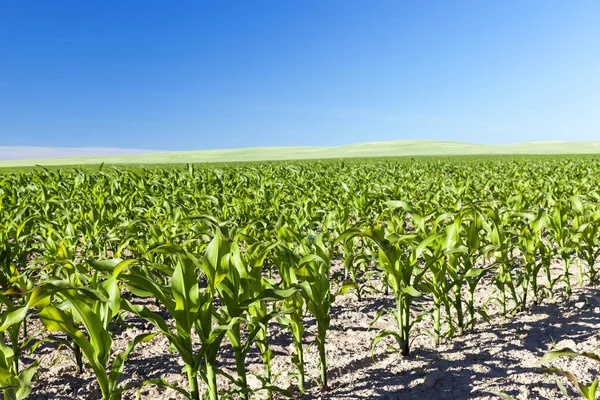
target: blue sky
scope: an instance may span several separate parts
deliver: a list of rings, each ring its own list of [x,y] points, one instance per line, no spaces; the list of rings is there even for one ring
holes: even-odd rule
[[[3,0],[0,15],[0,146],[109,147],[176,150],[288,145],[338,145],[358,142],[413,139],[430,139],[490,143],[548,140],[600,140],[600,0],[336,0],[169,1],[143,0]]]

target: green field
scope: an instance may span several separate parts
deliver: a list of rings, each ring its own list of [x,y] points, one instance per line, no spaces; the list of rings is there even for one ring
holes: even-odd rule
[[[498,145],[487,145],[452,142],[415,140],[408,141],[374,142],[340,146],[306,147],[264,147],[222,150],[209,150],[164,152],[127,156],[83,157],[44,159],[10,160],[0,161],[0,167],[18,167],[38,165],[74,165],[107,163],[112,164],[150,164],[183,163],[226,162],[307,159],[376,157],[411,156],[431,155],[436,156],[454,155],[535,154],[600,154],[600,142],[536,142]]]
[[[438,393],[453,393],[441,399],[489,399],[492,389],[520,399],[533,388],[545,388],[538,398],[564,399],[554,375],[581,374],[585,360],[569,363],[560,358],[598,347],[600,264],[600,157],[569,155],[561,156],[500,156],[361,158],[349,160],[224,163],[204,165],[162,164],[148,167],[20,168],[0,172],[0,393],[4,399],[47,399],[64,392],[64,398],[115,400],[139,398],[188,400],[313,398],[348,399],[349,391],[361,393],[356,399],[439,399]],[[428,386],[426,378],[435,374],[451,377]],[[535,361],[548,368],[548,374],[532,373]],[[526,384],[513,378],[520,373],[530,375]],[[599,360],[598,353],[586,352],[581,356]],[[493,367],[493,373],[472,373]]]

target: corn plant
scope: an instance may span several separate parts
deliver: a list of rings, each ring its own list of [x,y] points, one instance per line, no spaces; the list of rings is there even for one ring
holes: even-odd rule
[[[554,253],[559,256],[562,261],[564,270],[563,274],[563,278],[565,285],[565,293],[568,298],[572,292],[569,268],[571,261],[571,253],[573,253],[579,240],[577,232],[573,231],[571,224],[573,220],[573,208],[580,208],[580,200],[576,197],[571,197],[568,202],[565,200],[556,202],[552,207],[552,211],[549,217],[548,228],[557,246]]]
[[[127,358],[137,344],[148,341],[154,337],[153,333],[143,334],[136,336],[123,351],[117,353],[111,366],[109,366],[113,340],[110,332],[111,322],[120,311],[121,298],[119,289],[115,278],[110,278],[98,285],[98,290],[86,289],[85,291],[64,281],[51,282],[39,287],[38,296],[53,295],[63,301],[57,305],[49,304],[42,308],[38,315],[43,323],[50,332],[61,332],[67,334],[78,346],[93,370],[104,400],[119,399],[126,388],[118,385]],[[85,332],[77,327],[76,321],[80,322],[85,328]]]
[[[547,223],[547,218],[545,210],[541,209],[536,214],[530,212],[523,215],[528,219],[521,229],[519,233],[520,250],[523,256],[523,273],[520,284],[523,290],[523,294],[520,300],[519,310],[524,312],[527,308],[528,292],[529,294],[530,288],[534,298],[534,304],[538,304],[541,300],[541,296],[539,292],[538,276],[542,268],[550,266],[552,253],[547,250],[548,246],[543,243],[543,233]]]
[[[584,259],[587,265],[587,277],[589,282],[592,286],[596,286],[598,282],[598,272],[595,265],[600,255],[600,245],[599,241],[600,233],[600,209],[595,209],[589,203],[584,211],[581,209],[574,221],[573,226],[577,231],[580,242],[576,249],[578,255],[580,259]]]
[[[328,390],[327,377],[326,335],[330,324],[330,314],[331,306],[335,299],[335,295],[331,291],[330,271],[332,256],[332,250],[327,247],[320,236],[311,234],[308,239],[308,243],[304,245],[303,253],[305,253],[298,261],[298,269],[294,272],[300,281],[299,285],[301,293],[308,310],[317,321],[317,334],[316,341],[319,357],[321,384],[324,390]]]
[[[115,276],[122,280],[133,294],[140,297],[153,297],[163,307],[175,322],[175,327],[171,327],[161,315],[152,311],[145,306],[136,304],[124,299],[121,307],[153,324],[160,334],[165,336],[178,352],[184,364],[189,384],[189,391],[181,390],[189,399],[200,400],[200,393],[198,383],[198,374],[204,360],[203,377],[208,385],[208,395],[211,400],[216,400],[218,396],[216,381],[217,368],[216,363],[217,354],[229,326],[213,326],[214,307],[213,305],[214,291],[200,289],[196,267],[197,260],[182,250],[171,245],[163,245],[153,250],[173,254],[174,264],[170,285],[162,284],[144,273],[142,269],[133,267],[134,260],[112,260]],[[198,350],[194,349],[192,336],[194,329],[201,339],[203,346]],[[147,382],[162,385],[162,379]]]
[[[413,218],[417,221],[418,231],[423,240],[417,249],[417,255],[422,255],[425,261],[424,270],[429,272],[423,276],[421,287],[426,288],[426,292],[431,295],[433,302],[432,312],[433,322],[433,344],[436,346],[440,344],[441,330],[441,315],[442,305],[445,309],[448,317],[449,332],[450,336],[453,331],[452,321],[450,317],[450,301],[449,294],[458,284],[449,278],[451,269],[457,270],[458,257],[455,251],[460,249],[455,249],[457,243],[454,231],[455,225],[450,225],[446,231],[440,226],[450,215],[444,213],[429,224],[426,218],[419,217],[416,219],[417,214],[413,214]]]
[[[498,267],[495,279],[495,283],[500,291],[500,301],[504,317],[509,313],[508,305],[507,290],[511,296],[515,304],[520,304],[519,297],[516,290],[516,286],[511,267],[513,262],[512,251],[516,245],[513,240],[517,235],[506,228],[512,216],[510,212],[499,210],[490,210],[488,215],[489,221],[484,225],[494,250],[493,253]]]
[[[377,246],[376,254],[378,266],[384,271],[388,286],[394,294],[396,305],[396,309],[388,311],[393,315],[397,325],[397,330],[387,329],[380,330],[375,337],[371,345],[372,351],[383,338],[390,336],[395,339],[403,356],[408,356],[410,352],[410,332],[415,322],[411,318],[411,306],[414,298],[421,296],[420,287],[426,270],[419,266],[419,256],[429,241],[435,240],[433,236],[419,243],[418,236],[406,232],[405,222],[406,212],[409,207],[405,202],[388,202],[388,211],[381,216],[385,222],[387,231],[381,229],[373,229],[361,230],[354,228],[345,232],[338,240],[342,240],[347,237],[360,236],[369,240]],[[378,319],[378,315],[373,323]]]
[[[300,392],[304,393],[306,389],[306,380],[304,368],[304,354],[303,345],[304,327],[303,314],[305,302],[301,293],[297,292],[283,301],[283,308],[290,311],[286,313],[285,318],[279,318],[280,325],[289,328],[292,334],[292,339],[294,347],[294,353],[292,356],[292,361],[298,372],[298,384]],[[291,288],[299,286],[300,281],[295,272],[297,268],[299,257],[292,253],[294,252],[282,244],[278,244],[274,257],[274,261],[277,266],[282,278],[282,285],[286,288]]]
[[[454,282],[454,307],[456,311],[457,319],[458,334],[462,335],[465,327],[469,326],[473,330],[476,322],[476,314],[474,294],[479,284],[487,272],[494,268],[494,264],[482,269],[478,263],[483,263],[488,254],[493,250],[492,246],[486,244],[483,229],[485,218],[484,210],[477,205],[462,208],[456,215],[454,215],[452,224],[447,227],[446,240],[453,250],[452,254],[448,254],[448,275]],[[465,312],[463,308],[463,301],[462,290],[466,285],[468,292],[466,303],[469,320],[465,322]],[[484,318],[488,319],[487,314],[482,310],[478,310]]]
[[[281,301],[293,294],[297,288],[292,288],[285,290],[273,287],[262,278],[262,265],[265,257],[276,244],[263,248],[261,243],[252,243],[254,238],[241,234],[248,246],[244,255],[235,241],[227,238],[221,227],[215,225],[215,236],[207,247],[204,260],[215,271],[221,270],[227,272],[215,287],[222,306],[215,312],[215,318],[220,324],[229,326],[226,335],[233,348],[238,377],[237,382],[243,398],[248,399],[250,391],[248,387],[246,375],[246,358],[251,345],[258,336],[259,344],[265,363],[267,380],[270,380],[270,350],[266,341],[266,326],[269,320],[276,316],[278,312],[269,312],[265,302],[274,300]],[[248,332],[242,336],[242,324],[248,328]],[[269,392],[275,387],[269,386]]]

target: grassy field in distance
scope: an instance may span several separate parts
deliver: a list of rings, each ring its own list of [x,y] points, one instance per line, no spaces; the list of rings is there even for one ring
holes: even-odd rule
[[[183,163],[225,162],[309,159],[410,156],[428,156],[516,154],[600,154],[600,142],[539,142],[493,145],[472,144],[468,143],[421,140],[405,141],[375,142],[336,146],[308,147],[265,147],[217,150],[159,152],[126,156],[105,156],[56,158],[48,159],[8,160],[0,161],[0,167],[23,167],[37,165],[51,166],[60,165],[77,165],[106,163],[111,164],[150,164]]]

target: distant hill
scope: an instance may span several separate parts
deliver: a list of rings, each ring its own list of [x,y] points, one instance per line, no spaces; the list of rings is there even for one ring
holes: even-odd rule
[[[99,164],[103,162],[110,164],[142,164],[225,162],[306,159],[409,156],[432,155],[444,156],[449,155],[464,155],[523,154],[600,154],[600,142],[535,142],[497,145],[487,145],[453,142],[422,140],[411,140],[409,141],[396,141],[363,143],[339,146],[305,147],[264,147],[235,149],[162,152],[129,155],[76,157],[12,160],[0,161],[0,167],[12,167],[38,165],[68,165]]]

